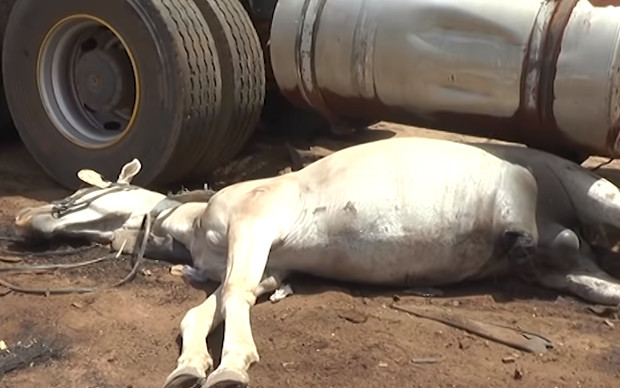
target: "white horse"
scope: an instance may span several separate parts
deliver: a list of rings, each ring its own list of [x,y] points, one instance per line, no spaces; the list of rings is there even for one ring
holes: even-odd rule
[[[140,164],[135,160],[124,167],[116,184],[104,180],[90,169],[77,174],[95,187],[80,190],[58,203],[21,211],[14,222],[23,235],[50,238],[54,236],[82,236],[116,246],[136,233],[146,213],[153,215],[151,247],[153,254],[190,256],[197,275],[220,282],[220,286],[200,305],[189,310],[180,324],[183,344],[177,367],[169,376],[164,387],[244,387],[249,384],[248,367],[259,359],[250,327],[250,309],[259,295],[276,290],[289,273],[300,272],[332,279],[371,284],[409,287],[445,285],[493,276],[524,275],[544,286],[574,294],[594,303],[620,304],[620,282],[598,268],[590,245],[607,241],[603,232],[606,228],[620,229],[620,192],[616,186],[574,163],[537,150],[514,146],[465,144],[422,138],[395,138],[350,147],[326,157],[296,172],[270,178],[243,182],[226,187],[206,201],[188,203],[131,185],[130,180],[139,172]],[[220,366],[207,376],[214,364],[205,343],[205,336],[225,318],[226,326]]]

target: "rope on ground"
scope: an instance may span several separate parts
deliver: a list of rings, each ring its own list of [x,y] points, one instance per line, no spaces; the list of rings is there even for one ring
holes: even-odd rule
[[[54,264],[32,265],[22,265],[0,266],[0,272],[32,272],[52,270],[59,269],[69,269],[76,268],[93,264],[101,262],[119,256],[116,254],[112,254],[104,256],[98,258],[82,262],[75,263],[61,264]]]
[[[98,247],[100,245],[94,244],[87,246],[57,250],[39,251],[35,252],[29,251],[20,251],[10,252],[11,255],[16,256],[28,256],[32,257],[49,256],[66,256],[86,252]]]

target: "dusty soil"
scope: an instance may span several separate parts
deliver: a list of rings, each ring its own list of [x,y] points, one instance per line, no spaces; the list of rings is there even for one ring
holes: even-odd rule
[[[444,297],[405,296],[398,290],[369,288],[310,279],[294,279],[295,295],[275,304],[263,300],[252,311],[253,329],[261,359],[250,371],[253,387],[607,387],[617,387],[620,376],[620,321],[595,315],[581,301],[511,280],[464,285],[444,290]],[[0,340],[13,350],[18,342],[33,339],[60,350],[56,358],[0,376],[0,388],[60,387],[65,388],[158,388],[175,365],[179,351],[178,324],[187,310],[205,299],[206,292],[189,286],[169,273],[167,264],[149,261],[134,281],[122,287],[84,295],[40,296],[9,293],[0,297]],[[62,197],[68,193],[46,178],[21,145],[0,144],[0,235],[8,235],[12,218],[21,207]],[[397,294],[402,296],[399,303],[475,319],[482,322],[503,324],[538,333],[552,340],[555,347],[542,355],[525,353],[438,323],[391,309],[389,305]],[[82,269],[40,274],[2,275],[6,279],[23,285],[56,287],[69,285],[108,284],[122,278],[131,266],[125,257]],[[253,147],[254,156],[248,156],[217,175],[221,185],[237,180],[277,173],[291,163],[283,147],[273,146]],[[397,135],[435,136],[461,140],[465,137],[381,123],[372,131],[356,135],[354,139],[316,141],[305,156],[320,155],[349,144]],[[82,253],[60,257],[43,256],[23,257],[24,262],[77,261],[105,254],[107,250],[100,248]],[[0,241],[0,258],[16,257],[10,252],[21,247]],[[221,326],[208,340],[216,356],[221,340]],[[613,166],[604,172],[613,175],[619,171]],[[420,362],[430,358],[434,363]]]

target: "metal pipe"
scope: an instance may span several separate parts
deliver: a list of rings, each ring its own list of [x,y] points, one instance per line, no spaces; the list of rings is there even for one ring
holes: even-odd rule
[[[270,37],[270,56],[275,79],[284,96],[297,105],[313,108],[337,126],[359,122],[384,120],[519,142],[556,152],[575,150],[601,155],[620,156],[620,105],[618,101],[620,80],[620,7],[595,7],[585,0],[382,0],[280,0],[275,10]]]

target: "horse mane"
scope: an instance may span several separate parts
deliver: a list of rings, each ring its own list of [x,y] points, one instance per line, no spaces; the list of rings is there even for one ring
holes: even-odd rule
[[[210,189],[206,183],[203,189],[195,190],[190,190],[183,188],[179,191],[175,193],[167,193],[167,199],[168,199],[182,203],[199,202],[199,203],[208,202],[217,192],[217,191]]]

